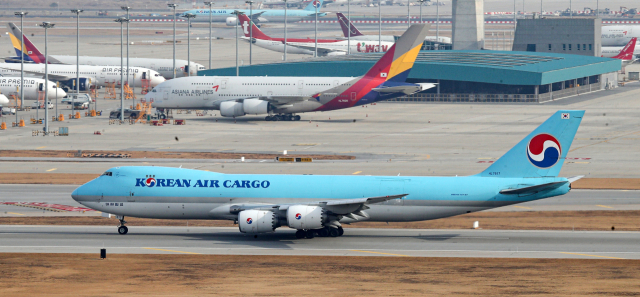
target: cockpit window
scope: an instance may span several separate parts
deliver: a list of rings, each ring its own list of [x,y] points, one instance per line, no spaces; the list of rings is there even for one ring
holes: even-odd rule
[[[157,77],[161,76],[158,74],[157,74],[153,74]]]
[[[152,92],[156,92],[156,91],[155,87],[153,90],[152,88]]]
[[[108,171],[107,171],[103,173],[102,176],[112,176],[112,172]]]

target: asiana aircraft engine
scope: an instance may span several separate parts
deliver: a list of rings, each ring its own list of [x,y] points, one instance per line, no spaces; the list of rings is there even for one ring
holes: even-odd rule
[[[263,233],[274,232],[278,225],[278,219],[276,214],[270,211],[256,210],[243,210],[238,215],[238,223],[240,232],[245,233]]]
[[[241,102],[229,101],[220,103],[220,114],[225,117],[234,117],[243,116],[247,114],[252,114],[256,115],[261,114],[267,114],[269,110],[272,106],[268,101],[257,99],[246,99]]]
[[[324,227],[323,224],[326,219],[326,214],[322,207],[316,206],[294,205],[287,208],[287,223],[290,228],[301,230],[307,230],[320,229]]]

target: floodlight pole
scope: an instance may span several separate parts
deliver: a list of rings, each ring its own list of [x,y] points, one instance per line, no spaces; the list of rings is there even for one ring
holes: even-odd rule
[[[181,17],[187,18],[188,24],[188,59],[187,76],[190,76],[191,74],[191,69],[190,50],[190,35],[191,19],[196,17],[196,15],[191,13],[186,13],[188,14],[185,14]]]
[[[408,29],[411,25],[410,12],[410,0],[407,0],[407,13],[408,19],[407,24],[408,22]]]
[[[320,5],[320,1],[316,3],[318,4],[314,3],[315,13],[315,23],[314,21],[315,26],[314,30],[315,42],[314,57],[317,57],[318,55],[318,12],[318,6]],[[317,0],[313,0],[314,2]]]
[[[76,51],[77,49],[76,62],[76,68],[77,72],[75,85],[76,87],[76,94],[78,99],[79,97],[79,73],[80,75],[79,67],[80,63],[79,62],[79,14],[84,11],[80,9],[75,9],[71,10],[71,12],[76,14],[77,16],[76,20],[77,26],[77,46]],[[91,104],[91,102],[88,103]]]
[[[55,24],[51,24],[50,22],[44,22],[38,26],[45,28],[45,79],[44,102],[45,114],[44,125],[45,123],[44,130],[46,136],[49,132],[48,117],[49,117],[48,112],[48,81],[49,83],[48,76],[48,32],[47,34],[49,28],[53,28]],[[38,104],[38,109],[40,107]]]
[[[25,48],[24,43],[24,39],[23,22],[24,16],[28,14],[28,12],[24,12],[20,11],[22,12],[17,12],[13,13],[17,16],[20,16],[21,20],[21,28],[20,26],[21,34],[21,71],[20,94],[20,107],[24,109],[24,94],[23,90],[24,82],[24,58],[26,46]],[[15,111],[16,117],[16,124],[17,126],[19,122],[18,119],[18,110],[17,105]]]
[[[243,14],[243,13],[237,10],[232,13],[236,15],[235,33],[236,35],[235,41],[236,43],[236,76],[239,76],[239,54],[238,37],[239,17],[239,16]]]
[[[350,11],[350,1],[352,0],[347,0],[348,6],[348,17],[347,17],[349,21],[348,28],[348,42],[347,53],[349,56],[351,48],[350,45],[351,29],[351,25],[350,25],[352,21],[351,22]]]
[[[216,3],[209,1],[205,1],[204,4],[208,6],[209,6],[209,69],[213,68],[212,67],[212,41],[212,5]]]
[[[422,10],[423,2],[426,0],[418,0],[418,1],[420,4],[419,14],[420,16],[420,22],[422,25],[423,21],[422,14]]]
[[[287,59],[287,0],[283,0],[285,5],[284,16],[284,61],[288,60]]]
[[[123,27],[124,23],[130,21],[127,19],[122,17],[115,20],[115,21],[120,23],[121,27],[121,41],[120,45],[121,49],[121,57],[120,70],[121,74],[120,97],[121,104],[120,113],[120,121],[124,121],[124,92],[123,88],[124,84],[123,67],[124,67],[123,48],[123,38],[124,32]],[[175,74],[175,67],[174,69],[174,76]]]
[[[379,49],[378,47],[379,52],[382,52],[381,41],[381,6],[382,0],[379,0],[378,7],[379,5]],[[349,30],[350,32],[350,27]]]
[[[173,77],[175,80],[176,76],[176,21],[177,23],[176,14],[176,8],[178,5],[174,3],[167,4],[168,8],[173,8],[173,14],[174,18],[173,27]]]
[[[129,22],[127,22],[126,25],[126,29],[127,33],[126,42],[127,43],[126,48],[126,57],[127,55],[126,62],[126,71],[127,83],[131,88],[130,78],[129,53],[129,43],[130,45],[129,38]],[[129,10],[132,8],[127,6],[122,6],[121,8],[122,10],[126,10],[127,14],[126,19],[130,20]],[[134,96],[132,106],[136,107],[135,106],[135,98]],[[133,82],[135,86],[135,81],[133,81]]]
[[[437,0],[436,3],[437,18],[436,19],[436,41],[439,42],[439,5],[439,0]]]
[[[250,39],[249,43],[250,47],[249,46],[250,50],[249,64],[252,65],[252,46],[253,42],[252,33],[253,21],[252,4],[255,2],[253,1],[245,1],[246,4],[247,2],[250,6],[250,13],[249,18],[250,22],[249,23]]]

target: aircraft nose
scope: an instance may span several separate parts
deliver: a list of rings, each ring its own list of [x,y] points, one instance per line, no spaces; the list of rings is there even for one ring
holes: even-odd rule
[[[73,191],[71,195],[72,199],[73,199],[78,202],[80,201],[80,197],[81,195],[82,189],[84,186],[84,185],[77,188]]]
[[[152,87],[154,87],[165,81],[165,78],[161,76],[157,76],[152,79],[150,85]]]

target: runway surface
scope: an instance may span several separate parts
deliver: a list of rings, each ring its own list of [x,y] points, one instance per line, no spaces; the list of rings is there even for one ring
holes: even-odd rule
[[[239,233],[237,228],[169,227],[131,227],[128,235],[118,235],[116,227],[78,226],[6,226],[0,226],[1,237],[0,252],[57,253],[98,253],[100,248],[105,247],[108,253],[139,254],[198,254],[277,255],[340,256],[404,256],[427,257],[558,258],[640,259],[640,252],[637,248],[640,238],[640,232],[608,232],[530,231],[460,230],[355,229],[345,229],[345,235],[337,238],[296,239],[292,229],[282,229],[273,234],[261,235],[257,238]]]

